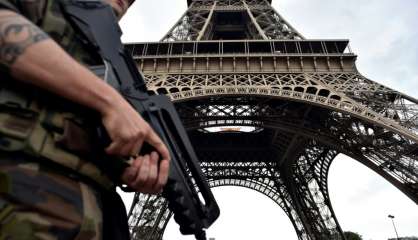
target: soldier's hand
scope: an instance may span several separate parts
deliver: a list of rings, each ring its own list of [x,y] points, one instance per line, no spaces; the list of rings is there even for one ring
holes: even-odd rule
[[[169,170],[169,161],[159,161],[159,157],[156,152],[152,152],[150,155],[140,156],[135,159],[130,167],[126,168],[122,176],[122,181],[127,185],[136,191],[149,194],[156,194],[161,192],[165,184],[166,184]]]
[[[123,182],[135,190],[147,193],[159,193],[166,182],[168,177],[170,157],[168,149],[159,137],[144,119],[132,108],[130,104],[120,97],[120,99],[112,102],[111,106],[107,106],[102,112],[102,121],[111,140],[111,144],[106,149],[106,153],[113,155],[124,157],[137,156],[144,142],[150,144],[156,151],[148,155],[136,157],[132,163],[132,165],[125,170],[122,176]]]
[[[162,160],[170,160],[169,152],[166,146],[145,120],[132,108],[130,104],[121,97],[115,101],[102,112],[102,121],[111,140],[111,144],[106,149],[107,154],[125,157],[134,156],[138,155],[143,144],[145,142],[149,143],[157,152]]]

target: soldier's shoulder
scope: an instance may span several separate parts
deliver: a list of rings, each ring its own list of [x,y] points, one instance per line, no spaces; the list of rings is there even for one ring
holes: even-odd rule
[[[50,0],[0,0],[0,9],[8,9],[17,12],[21,14],[30,20],[36,22],[40,20],[43,16],[45,12],[45,10]]]

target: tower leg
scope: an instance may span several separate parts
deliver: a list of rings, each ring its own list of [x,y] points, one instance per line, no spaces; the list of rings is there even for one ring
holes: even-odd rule
[[[338,153],[323,146],[312,140],[300,139],[294,142],[295,146],[291,148],[295,150],[289,156],[294,155],[297,161],[285,161],[280,169],[282,174],[283,182],[292,200],[293,206],[303,225],[306,232],[312,240],[333,239],[345,239],[343,233],[332,208],[327,188],[327,175],[331,162]]]
[[[170,211],[168,209],[168,203],[163,197],[154,195],[142,194],[137,193],[134,198],[129,215],[129,223],[131,234],[131,240],[156,240],[161,239],[167,223],[171,215]]]

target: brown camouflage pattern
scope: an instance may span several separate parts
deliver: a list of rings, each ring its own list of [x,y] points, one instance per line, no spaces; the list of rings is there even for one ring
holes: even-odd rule
[[[99,62],[94,52],[91,52],[83,46],[72,27],[65,20],[59,6],[59,1],[55,0],[0,0],[0,9],[3,8],[14,11],[22,15],[32,22],[39,26],[44,31],[61,46],[66,51],[74,58],[85,65],[88,66],[101,64],[100,59]]]
[[[8,81],[0,81],[0,106],[7,104],[7,108],[0,108],[0,151],[13,152],[23,152],[53,161],[78,172],[105,187],[111,189],[114,185],[105,174],[89,160],[93,154],[83,154],[75,149],[68,149],[63,142],[67,143],[64,135],[67,122],[74,122],[73,126],[78,125],[85,129],[89,129],[89,126],[84,125],[85,119],[92,112],[54,95],[16,81],[12,79]],[[40,27],[72,56],[81,63],[85,65],[98,65],[101,60],[87,50],[72,28],[65,20],[59,6],[59,1],[45,0],[0,0],[0,9],[8,9],[21,14]],[[87,137],[80,137],[72,142],[80,142]],[[22,111],[26,114],[22,117]]]
[[[85,184],[43,168],[37,162],[31,162],[31,159],[13,159],[13,157],[0,156],[0,240],[73,240],[97,240],[102,239],[102,216],[97,193],[92,188]]]
[[[67,122],[73,122],[85,128],[84,123],[84,118],[87,114],[86,109],[79,108],[68,102],[58,97],[9,78],[0,71],[1,78],[0,85],[0,240],[102,240],[102,212],[100,204],[100,198],[92,186],[84,183],[73,176],[68,177],[72,171],[77,172],[79,176],[84,176],[106,188],[111,189],[115,186],[87,157],[81,154],[75,149],[68,149],[63,142]],[[57,0],[0,0],[0,9],[8,9],[21,14],[40,27],[72,56],[81,63],[87,66],[101,64],[97,57],[82,45],[70,25],[66,23],[59,8]],[[58,168],[46,167],[57,163],[63,168],[58,172]]]

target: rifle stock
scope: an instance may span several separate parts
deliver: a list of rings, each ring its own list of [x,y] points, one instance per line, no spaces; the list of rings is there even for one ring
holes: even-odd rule
[[[219,208],[200,167],[198,160],[185,130],[173,105],[167,97],[162,95],[149,96],[143,77],[139,72],[133,59],[125,50],[120,40],[121,31],[111,8],[99,1],[61,0],[61,4],[68,20],[88,39],[89,44],[97,50],[104,60],[105,64],[104,72],[101,73],[107,82],[120,92],[126,99],[150,125],[161,138],[169,149],[172,160],[170,166],[168,181],[163,191],[163,196],[168,200],[169,208],[173,213],[175,221],[180,225],[181,234],[194,234],[198,240],[205,239],[204,229],[208,228],[218,217],[220,213]],[[141,148],[141,152],[151,152],[150,146]],[[123,170],[128,164],[122,162],[123,166],[115,169]],[[107,135],[102,132],[102,136]]]

